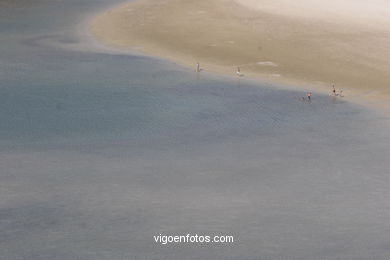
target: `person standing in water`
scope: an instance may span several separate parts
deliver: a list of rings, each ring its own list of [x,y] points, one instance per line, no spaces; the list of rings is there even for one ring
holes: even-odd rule
[[[196,71],[199,72],[201,71],[200,65],[198,61]]]
[[[333,83],[333,87],[332,94],[334,96],[336,96],[336,90],[334,85]]]
[[[237,74],[238,76],[242,76],[241,75],[240,67],[237,67],[236,75]]]
[[[307,95],[308,101],[312,101],[311,100],[312,93],[311,92],[307,93]]]

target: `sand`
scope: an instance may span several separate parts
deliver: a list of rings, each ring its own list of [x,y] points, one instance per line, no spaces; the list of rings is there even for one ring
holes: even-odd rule
[[[150,55],[162,57],[195,68],[198,61],[204,70],[234,75],[238,65],[246,77],[252,77],[299,86],[306,91],[324,91],[330,93],[332,84],[339,90],[343,89],[346,98],[368,104],[390,108],[390,21],[386,13],[390,10],[389,5],[380,0],[369,5],[360,0],[353,3],[349,0],[334,1],[318,6],[321,2],[304,0],[291,2],[284,0],[275,1],[259,0],[202,0],[194,1],[172,0],[141,0],[122,5],[97,16],[92,22],[91,27],[92,33],[106,44],[122,48],[129,48]]]

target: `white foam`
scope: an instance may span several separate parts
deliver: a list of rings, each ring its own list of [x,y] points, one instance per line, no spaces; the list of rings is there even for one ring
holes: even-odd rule
[[[278,67],[278,64],[275,63],[270,61],[260,61],[255,64],[261,66],[277,67]]]

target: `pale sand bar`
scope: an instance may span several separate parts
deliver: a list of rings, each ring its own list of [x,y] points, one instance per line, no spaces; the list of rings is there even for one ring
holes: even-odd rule
[[[347,98],[384,107],[390,107],[390,5],[382,0],[374,0],[370,5],[361,0],[328,1],[327,5],[318,0],[312,1],[305,0],[295,1],[280,0],[276,1],[258,0],[199,0],[195,1],[175,0],[139,0],[115,8],[96,17],[92,22],[92,31],[103,42],[114,46],[139,50],[144,53],[169,59],[184,65],[195,67],[198,61],[205,70],[234,75],[238,65],[246,76],[301,86],[307,90],[330,91],[333,83],[346,94]]]

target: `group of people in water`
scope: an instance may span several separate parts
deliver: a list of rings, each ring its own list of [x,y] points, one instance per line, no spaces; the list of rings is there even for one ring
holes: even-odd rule
[[[336,97],[344,97],[343,92],[340,88],[340,91],[337,93],[334,83],[332,86],[332,91],[331,96]],[[313,92],[308,92],[307,94],[307,98],[303,97],[302,96],[301,101],[306,101],[310,102],[311,101],[312,93]]]
[[[339,93],[337,93],[334,83],[332,86],[332,91],[331,96],[336,97],[344,97],[343,95],[343,91],[340,89]],[[312,94],[312,92],[308,92],[306,96],[307,96],[306,98],[304,97],[301,98],[301,101],[306,101],[311,102]],[[238,77],[241,77],[245,75],[241,73],[241,70],[239,66],[238,65],[236,73]],[[197,64],[196,70],[197,72],[201,72],[203,70],[200,66],[199,61]]]

